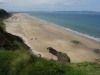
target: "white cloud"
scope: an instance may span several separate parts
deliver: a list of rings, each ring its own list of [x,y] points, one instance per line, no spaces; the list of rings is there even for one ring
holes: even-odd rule
[[[5,3],[5,0],[0,0],[0,4]]]
[[[74,2],[75,1],[77,0],[0,0],[2,1],[6,1],[8,3],[18,4],[16,3],[21,4],[28,4],[41,5],[49,5],[62,4],[68,4],[68,5]]]
[[[100,3],[99,5],[100,1],[100,0],[0,0],[0,7],[8,10],[74,10],[78,9],[76,10],[88,9],[86,8],[90,9],[94,8],[94,11],[96,7],[97,8],[99,9]]]
[[[4,2],[6,0],[0,0],[0,2]]]
[[[21,9],[25,10],[30,9],[34,8],[33,9],[39,8],[37,9],[48,9],[52,10],[60,6],[62,7],[63,6],[68,6],[73,4],[76,0],[72,1],[74,0],[0,0],[0,1],[5,2],[6,2],[6,3],[2,5],[2,6],[6,8],[12,9],[16,10],[14,8],[22,10]]]

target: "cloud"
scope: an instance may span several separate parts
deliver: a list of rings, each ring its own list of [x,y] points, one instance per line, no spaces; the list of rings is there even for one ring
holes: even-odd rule
[[[49,3],[55,3],[61,1],[59,2],[65,1],[69,1],[67,0],[2,0],[0,1],[12,2],[26,2],[30,3],[31,2],[36,4],[40,4]]]
[[[5,0],[0,0],[0,4],[6,3],[5,2]]]
[[[74,0],[2,0],[2,2],[7,2],[1,6],[5,7],[3,8],[7,8],[15,10],[14,8],[16,8],[18,10],[30,10],[32,9],[43,10],[41,9],[46,10],[48,9],[49,10],[53,10],[60,7],[61,5],[61,7],[66,6],[68,6],[74,3],[76,0],[72,1]]]
[[[8,3],[8,4],[12,4],[12,3],[16,5],[17,4],[21,5],[20,4],[24,5],[27,4],[25,5],[29,4],[27,5],[33,4],[33,6],[36,5],[50,5],[63,4],[67,4],[65,5],[69,4],[68,5],[73,3],[73,2],[77,0],[2,0],[0,1],[4,1]]]
[[[16,11],[15,10],[17,11],[18,9],[19,11],[22,10],[51,10],[49,11],[58,10],[90,10],[88,9],[95,10],[99,10],[100,12],[100,3],[99,5],[100,1],[100,0],[0,0],[0,7],[4,8],[4,9]]]

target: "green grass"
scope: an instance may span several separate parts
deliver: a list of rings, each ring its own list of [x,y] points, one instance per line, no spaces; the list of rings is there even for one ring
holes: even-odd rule
[[[38,57],[26,51],[9,51],[1,50],[0,53],[0,75],[99,75],[100,73],[100,64],[92,63],[81,63],[73,64],[75,63],[67,64],[63,64],[53,61],[48,60],[41,58]]]
[[[3,21],[0,20],[0,29],[1,29],[5,30],[5,26],[3,22]]]

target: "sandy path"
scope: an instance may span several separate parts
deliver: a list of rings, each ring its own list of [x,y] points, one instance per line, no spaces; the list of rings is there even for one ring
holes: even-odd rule
[[[6,23],[6,31],[15,35],[22,37],[26,44],[31,47],[32,51],[36,54],[41,54],[43,58],[44,57],[50,59],[56,59],[56,57],[48,52],[47,47],[52,47],[57,50],[62,52],[67,53],[67,54],[70,58],[72,63],[73,62],[79,62],[90,61],[94,61],[96,59],[100,59],[100,54],[95,53],[92,49],[97,48],[95,49],[100,49],[100,43],[98,43],[89,39],[73,33],[65,30],[56,26],[53,25],[49,23],[45,23],[41,21],[34,19],[31,18],[25,14],[14,14],[11,18],[7,19],[5,23]],[[77,45],[71,42],[73,40],[77,40],[81,42],[82,44]],[[17,18],[16,20],[14,19]]]

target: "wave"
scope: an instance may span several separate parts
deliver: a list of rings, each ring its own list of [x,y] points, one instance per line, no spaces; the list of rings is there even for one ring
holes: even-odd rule
[[[30,14],[28,16],[36,20],[47,24],[48,23],[58,27],[71,32],[76,34],[90,39],[100,43],[100,38],[98,38],[94,36],[92,36],[88,34],[84,34],[80,32],[73,30],[69,28],[62,27],[61,25],[53,23],[49,21],[36,17]]]

